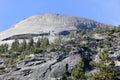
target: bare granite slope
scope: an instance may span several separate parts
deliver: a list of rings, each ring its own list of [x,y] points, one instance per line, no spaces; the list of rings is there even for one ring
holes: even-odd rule
[[[19,22],[9,29],[0,33],[0,43],[3,40],[9,40],[10,37],[17,35],[24,35],[26,34],[28,36],[27,34],[37,34],[41,35],[39,34],[51,35],[53,33],[58,34],[63,31],[71,31],[73,30],[78,31],[82,29],[89,30],[91,30],[97,27],[102,27],[106,26],[106,25],[95,21],[83,18],[69,16],[57,14],[42,14],[38,15],[32,16],[23,20]]]

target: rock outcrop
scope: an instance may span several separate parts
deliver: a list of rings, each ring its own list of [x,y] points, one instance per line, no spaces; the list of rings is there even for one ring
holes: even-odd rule
[[[57,52],[43,53],[34,54],[34,56],[29,56],[25,59],[17,62],[13,68],[7,69],[11,71],[10,72],[0,76],[0,80],[54,80],[58,79],[58,80],[62,79],[64,73],[65,74],[67,72],[71,72],[71,70],[77,63],[81,58],[80,54],[79,52],[75,50],[75,51],[68,53],[61,52]],[[74,53],[73,52],[76,52],[76,54]]]
[[[115,36],[114,34],[108,35],[109,34],[104,34],[104,36],[107,36],[103,39],[94,37],[87,36],[86,37],[82,36],[81,38],[77,38],[73,41],[76,43],[66,43],[59,45],[61,46],[61,50],[56,50],[52,52],[53,51],[46,51],[38,53],[34,53],[26,56],[26,58],[22,60],[17,61],[12,67],[8,68],[2,67],[4,62],[8,59],[0,58],[0,70],[5,70],[5,73],[1,74],[0,75],[0,80],[57,80],[64,80],[66,79],[62,79],[64,73],[70,73],[73,67],[77,64],[80,59],[84,59],[83,60],[85,64],[85,70],[86,74],[90,72],[94,72],[94,71],[93,67],[90,66],[89,61],[92,60],[98,62],[98,54],[100,54],[103,49],[107,49],[109,54],[109,57],[113,60],[115,61],[115,69],[118,76],[119,78],[120,66],[120,53],[119,55],[120,49],[120,45],[119,47],[120,42],[120,38],[118,35],[120,34],[115,33]],[[65,48],[67,49],[68,47],[72,48],[70,50],[65,50]],[[98,33],[97,37],[101,37],[100,33],[99,35]],[[94,34],[92,35],[94,36]],[[83,44],[85,45],[82,45]]]
[[[17,39],[28,39],[32,37],[33,39],[33,37],[46,36],[50,38],[52,38],[56,35],[58,34],[59,35],[66,35],[70,33],[72,31],[76,33],[80,31],[81,30],[89,30],[87,31],[95,29],[97,27],[106,27],[106,24],[101,23],[88,19],[77,17],[63,15],[57,14],[41,14],[39,15],[32,16],[23,20],[19,22],[9,29],[0,33],[0,42]]]

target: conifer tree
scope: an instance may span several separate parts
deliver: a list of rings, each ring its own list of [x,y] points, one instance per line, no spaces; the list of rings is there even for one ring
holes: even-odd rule
[[[8,50],[8,44],[6,43],[1,45],[0,46],[0,52],[3,53],[7,52]]]
[[[7,52],[8,50],[8,44],[6,42],[4,45],[4,52]]]
[[[34,45],[34,41],[32,37],[28,43],[29,46],[33,47]]]
[[[48,38],[42,38],[41,41],[41,47],[45,48],[49,45],[49,41]]]
[[[3,47],[4,46],[0,45],[0,52],[3,53]]]
[[[28,43],[27,48],[29,50],[31,50],[34,46],[34,42],[33,38],[31,38]]]
[[[114,68],[115,63],[114,62],[114,61],[109,58],[108,53],[106,50],[102,50],[104,51],[99,55],[99,62],[92,61],[90,64],[95,67],[95,68],[97,71],[93,73],[90,74],[89,77],[90,80],[116,80],[116,76]]]
[[[35,46],[38,48],[40,48],[41,42],[40,38],[38,38],[38,39]]]
[[[25,51],[27,48],[27,44],[26,40],[22,40],[24,41],[20,44],[20,46],[19,50],[21,51]]]
[[[66,79],[68,80],[85,80],[84,67],[84,63],[81,59],[78,64],[72,69],[71,76]]]
[[[17,39],[12,43],[11,50],[16,51],[18,51],[19,47],[19,41]]]

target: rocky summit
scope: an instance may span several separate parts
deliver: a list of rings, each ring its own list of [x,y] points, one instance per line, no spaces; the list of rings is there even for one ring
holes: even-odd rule
[[[104,27],[108,25],[101,23],[88,19],[77,17],[69,16],[58,14],[41,14],[39,15],[32,16],[21,21],[16,24],[9,29],[0,33],[0,41],[2,42],[6,42],[6,41],[10,42],[11,40],[18,39],[26,39],[35,37],[46,36],[50,38],[48,39],[53,39],[54,36],[58,34],[58,35],[62,35],[69,34],[69,32],[73,31],[77,33],[78,32],[81,30],[92,30],[96,28],[97,27]]]
[[[101,23],[88,19],[58,14],[39,14],[41,15],[36,15],[25,19],[19,22],[9,29],[0,33],[0,43],[1,41],[0,50],[0,80],[119,80],[120,78],[120,26],[112,28],[109,25]],[[50,40],[54,40],[51,43]]]

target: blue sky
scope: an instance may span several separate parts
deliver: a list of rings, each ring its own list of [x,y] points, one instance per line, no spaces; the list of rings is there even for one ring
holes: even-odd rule
[[[69,15],[74,16],[78,16],[87,18],[95,20],[101,22],[114,25],[119,25],[120,23],[120,0],[0,0],[0,32],[9,28],[16,23],[21,20],[27,17],[38,14],[43,13],[57,13]]]

